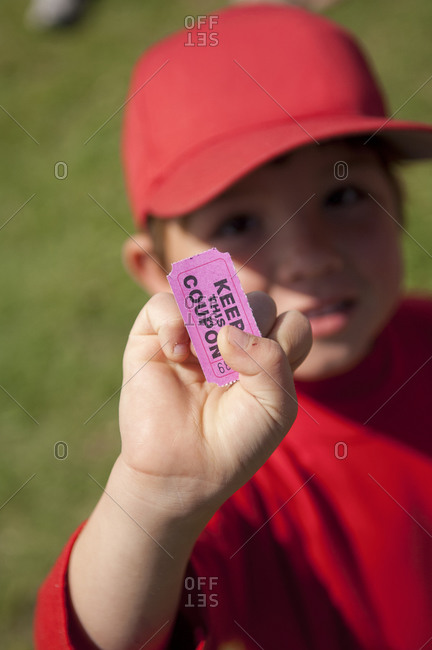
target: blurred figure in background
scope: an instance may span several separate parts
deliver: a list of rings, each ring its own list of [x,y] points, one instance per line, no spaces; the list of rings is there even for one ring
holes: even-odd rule
[[[26,15],[26,23],[33,28],[42,29],[62,27],[74,24],[80,20],[85,12],[88,4],[87,0],[32,0]],[[278,0],[281,2],[319,11],[320,11],[342,0],[291,0]],[[232,4],[244,2],[252,3],[259,0],[231,0]]]
[[[87,0],[32,0],[26,14],[26,23],[31,27],[39,29],[61,27],[74,24],[81,19],[88,4]]]

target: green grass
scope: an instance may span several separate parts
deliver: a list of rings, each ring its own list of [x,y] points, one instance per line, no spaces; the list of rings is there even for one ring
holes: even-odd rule
[[[121,228],[89,197],[90,193],[126,230],[132,230],[118,155],[121,113],[115,113],[124,100],[132,64],[143,49],[161,35],[182,25],[185,15],[211,12],[220,4],[196,0],[164,3],[133,0],[96,2],[80,27],[47,34],[34,34],[23,28],[24,3],[2,0],[0,28],[2,89],[0,103],[29,134],[0,109],[1,155],[0,159],[1,199],[0,227],[17,212],[0,231],[1,278],[0,330],[2,334],[0,377],[0,415],[2,447],[0,458],[0,505],[7,501],[31,476],[36,475],[0,511],[0,556],[2,584],[0,591],[0,646],[13,650],[31,649],[31,624],[36,591],[72,530],[89,514],[100,493],[88,472],[104,483],[119,447],[117,413],[123,349],[131,324],[147,296],[127,277],[122,267],[120,252],[125,235]],[[401,106],[432,75],[432,43],[428,29],[432,21],[432,3],[428,0],[395,3],[390,0],[345,0],[327,13],[354,31],[367,47],[388,90],[392,111]],[[424,247],[432,251],[432,194],[430,190],[431,163],[413,165],[404,172],[409,200],[407,209],[410,234]],[[407,285],[432,290],[431,258],[412,240],[406,237]],[[432,80],[401,109],[399,117],[427,120],[432,113]],[[70,455],[64,461],[54,458],[55,442],[66,441]],[[53,170],[59,160],[68,164],[68,178],[58,181]],[[104,127],[84,144],[110,116]]]

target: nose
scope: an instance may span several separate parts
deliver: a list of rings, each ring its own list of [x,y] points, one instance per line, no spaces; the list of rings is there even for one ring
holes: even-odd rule
[[[281,284],[292,284],[306,281],[315,280],[338,271],[343,267],[343,260],[330,230],[313,217],[298,214],[293,220],[286,232],[282,229],[277,238],[274,261],[275,265],[275,280]]]

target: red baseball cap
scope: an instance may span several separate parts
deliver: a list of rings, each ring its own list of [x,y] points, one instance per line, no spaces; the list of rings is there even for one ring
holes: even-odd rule
[[[363,134],[388,140],[396,147],[402,158],[412,159],[432,157],[432,126],[388,118],[383,95],[367,61],[350,33],[325,18],[296,7],[277,4],[252,4],[233,7],[201,17],[185,17],[185,28],[154,45],[139,60],[135,68],[125,109],[123,139],[123,153],[127,186],[136,223],[142,226],[149,214],[163,218],[180,216],[196,209],[216,196],[241,177],[272,158],[299,147],[332,139]]]

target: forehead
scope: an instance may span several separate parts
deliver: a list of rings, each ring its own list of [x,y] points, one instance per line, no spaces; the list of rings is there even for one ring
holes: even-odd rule
[[[312,144],[293,151],[282,158],[292,165],[313,164],[323,167],[327,166],[335,161],[344,160],[360,165],[369,162],[377,157],[377,151],[374,149],[363,144],[361,140],[357,139],[351,140],[331,141],[320,144]],[[264,166],[268,167],[276,161],[272,161]]]
[[[362,144],[362,141],[333,141],[317,145],[315,144],[303,147],[274,159],[257,168],[236,182],[212,201],[213,205],[252,191],[273,182],[290,182],[290,179],[305,186],[318,180],[335,180],[336,168],[337,164],[344,164],[348,170],[358,173],[373,173],[375,165],[379,164],[380,159],[378,151]]]

